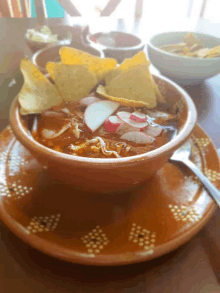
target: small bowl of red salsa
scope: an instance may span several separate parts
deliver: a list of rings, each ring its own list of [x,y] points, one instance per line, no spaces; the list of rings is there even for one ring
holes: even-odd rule
[[[120,63],[126,58],[130,58],[132,57],[139,52],[143,50],[145,45],[144,44],[140,38],[132,34],[116,31],[112,31],[107,33],[101,32],[100,32],[90,35],[87,36],[87,41],[94,47],[100,48],[104,51],[105,57],[110,57],[114,58]]]

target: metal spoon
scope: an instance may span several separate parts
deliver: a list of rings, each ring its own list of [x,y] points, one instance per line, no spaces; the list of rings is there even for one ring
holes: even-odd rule
[[[187,141],[184,145],[174,152],[174,153],[170,159],[170,161],[173,161],[180,162],[186,165],[200,180],[203,184],[204,186],[216,202],[220,207],[220,192],[208,179],[189,158],[190,158],[191,150],[191,145],[189,141]]]

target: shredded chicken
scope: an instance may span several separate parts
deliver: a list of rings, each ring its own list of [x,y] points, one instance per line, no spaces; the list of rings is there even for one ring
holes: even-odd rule
[[[72,131],[74,135],[78,140],[80,136],[80,129],[78,127],[78,123],[72,120],[72,124],[73,128]]]
[[[94,153],[100,153],[101,147],[99,146],[91,146],[90,150],[91,149]]]
[[[115,151],[110,151],[106,150],[106,146],[105,148],[106,145],[104,141],[101,137],[96,137],[96,139],[98,139],[101,145],[101,149],[103,154],[108,156],[113,155],[117,156],[116,157],[116,158],[120,158],[121,156]]]
[[[78,146],[75,146],[71,144],[69,147],[72,151],[76,152],[86,147],[90,144],[97,144],[99,141],[101,149],[101,150],[104,155],[108,156],[115,155],[117,159],[118,158],[122,157],[115,151],[110,151],[106,149],[106,144],[102,138],[100,137],[95,137],[94,139],[88,140],[84,143]]]
[[[126,152],[129,152],[131,148],[130,147],[126,147]]]
[[[127,146],[127,144],[123,142],[119,143],[116,143],[115,145],[117,153],[120,155],[120,153],[122,149],[122,148]]]

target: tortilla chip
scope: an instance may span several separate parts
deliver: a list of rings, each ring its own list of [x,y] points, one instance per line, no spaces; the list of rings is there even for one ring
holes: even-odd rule
[[[61,61],[63,64],[72,65],[79,64],[83,64],[83,61],[86,62],[90,61],[92,56],[84,52],[73,48],[67,47],[64,47],[60,48],[59,52],[61,60]]]
[[[150,77],[152,77],[152,81],[154,88],[154,89],[156,100],[159,104],[163,104],[167,103],[165,101],[165,99],[162,95],[159,89],[152,76]]]
[[[91,72],[96,75],[98,82],[100,82],[105,76],[108,72],[116,67],[117,63],[116,59],[111,58],[107,58],[103,59],[98,57],[93,56],[85,52],[72,48],[66,47],[62,47],[59,52],[60,54],[61,60],[63,64],[72,65],[81,64],[88,65]]]
[[[190,47],[194,45],[199,43],[199,41],[195,35],[191,32],[189,32],[184,38],[184,42],[186,43],[188,47]]]
[[[143,105],[149,108],[153,108],[157,105],[156,100],[154,87],[151,74],[149,70],[149,64],[150,63],[146,62],[140,65],[132,66],[131,65],[130,69],[124,72],[117,76],[106,85],[105,90],[108,96],[115,97],[115,101],[121,102],[117,99],[122,98],[129,101],[137,101],[137,102],[141,101]],[[128,101],[126,104],[128,105]]]
[[[49,62],[47,65],[47,69],[49,73],[54,80],[55,81],[55,85],[61,94],[65,101],[76,101],[88,95],[93,88],[94,88],[97,83],[97,79],[90,71],[87,65],[69,65]]]
[[[173,44],[161,46],[160,49],[164,50],[169,52],[175,50],[182,50],[188,47],[187,46],[185,43],[179,43],[177,44]]]
[[[124,61],[120,66],[113,70],[108,73],[105,78],[106,84],[107,85],[115,78],[119,75],[129,70],[129,69],[133,69],[138,68],[138,65],[140,65],[144,64],[148,66],[150,65],[150,61],[148,60],[147,59],[145,53],[142,51],[138,53],[132,58],[130,59],[125,59]],[[154,88],[154,92],[156,97],[157,102],[163,104],[165,103],[165,99],[164,98],[160,92],[152,76],[149,71],[150,70],[147,70],[147,74],[148,78],[150,75],[151,81],[152,83]]]
[[[50,76],[54,81],[55,77],[55,70],[56,64],[59,64],[54,62],[53,62],[49,62],[46,64],[46,68],[47,70],[50,75]]]
[[[190,53],[185,53],[181,54],[182,56],[189,57],[198,57],[198,56],[197,52],[188,52]]]
[[[108,84],[109,84],[111,80],[112,80],[116,77],[122,73],[124,72],[118,67],[108,72],[105,76],[105,83]]]
[[[117,62],[115,59],[109,58],[104,59],[96,57],[93,61],[94,63],[90,65],[89,63],[89,66],[90,70],[96,75],[98,82],[99,82],[104,79],[107,73],[116,67],[117,63]]]
[[[136,65],[142,64],[146,62],[147,62],[149,66],[151,61],[147,60],[145,53],[142,51],[139,52],[134,56],[132,58],[126,59],[120,64],[119,68],[124,71],[130,70],[129,69],[130,67]]]
[[[184,47],[182,51],[184,55],[185,53],[186,55],[190,53],[190,49],[188,47],[185,47],[185,49]]]
[[[96,91],[99,95],[110,100],[118,102],[122,105],[126,106],[135,107],[146,107],[146,103],[141,101],[130,100],[123,98],[119,98],[108,95],[104,86],[103,85],[99,85]]]
[[[220,54],[212,54],[214,55],[209,55],[204,58],[208,59],[216,58],[220,57]]]
[[[190,52],[196,52],[204,47],[203,46],[202,44],[196,44],[191,47],[190,48]]]
[[[209,50],[205,56],[207,58],[212,58],[220,56],[220,46],[216,46],[210,49]]]
[[[33,113],[40,113],[45,110],[57,105],[61,104],[63,100],[55,86],[51,84],[49,80],[40,72],[38,68],[34,66],[30,60],[26,56],[21,60],[20,67],[21,71],[24,77],[24,83],[22,89],[18,95],[18,99],[21,107],[20,111],[22,115]]]
[[[148,60],[147,59],[145,53],[142,51],[141,51],[136,54],[136,55],[131,58],[126,59],[116,68],[110,71],[106,74],[105,79],[106,84],[110,83],[110,81],[116,77],[118,75],[130,69],[131,66],[136,66],[134,65],[142,64],[146,62],[150,65],[150,61]]]

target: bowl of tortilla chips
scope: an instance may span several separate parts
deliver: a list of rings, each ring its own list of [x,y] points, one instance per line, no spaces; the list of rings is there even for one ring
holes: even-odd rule
[[[42,165],[51,178],[65,184],[94,193],[100,192],[104,193],[128,191],[139,186],[154,175],[154,173],[166,163],[173,152],[185,142],[191,134],[196,123],[197,113],[193,102],[186,92],[173,82],[163,77],[150,74],[149,63],[144,52],[140,52],[132,58],[124,60],[123,64],[117,65],[117,60],[110,58],[100,58],[69,47],[62,47],[59,51],[61,62],[48,62],[46,66],[52,82],[25,56],[21,61],[20,68],[24,78],[24,85],[11,106],[10,117],[10,124],[17,139]],[[164,109],[168,106],[169,110],[177,119],[177,135],[160,147],[148,152],[128,157],[122,157],[94,158],[89,155],[84,157],[65,153],[56,149],[52,149],[41,144],[34,138],[33,131],[35,127],[35,121],[47,111],[54,111],[56,107],[65,107],[65,112],[68,111],[69,103],[76,103],[92,94],[99,97],[100,101],[91,105],[97,104],[103,101],[117,106],[121,105],[133,108],[144,109],[153,111],[159,105]],[[104,112],[99,109],[92,117],[99,122]],[[72,122],[75,123],[75,115]],[[81,114],[77,111],[77,116]],[[90,132],[90,137],[94,134]]]
[[[186,85],[200,83],[205,80],[220,73],[220,39],[206,34],[186,32],[165,32],[153,36],[149,42],[147,48],[150,61],[162,74],[170,78],[180,84]]]

